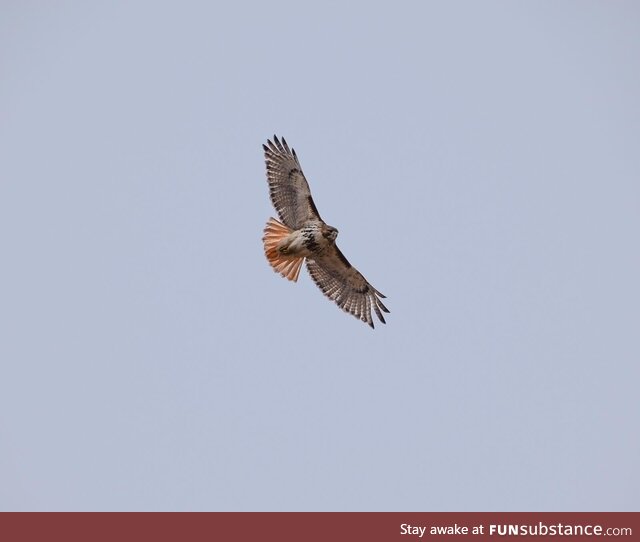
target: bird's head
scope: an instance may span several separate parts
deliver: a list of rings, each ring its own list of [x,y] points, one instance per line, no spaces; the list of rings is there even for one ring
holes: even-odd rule
[[[327,239],[332,242],[337,238],[338,234],[338,230],[332,226],[324,225],[322,229],[322,235]]]

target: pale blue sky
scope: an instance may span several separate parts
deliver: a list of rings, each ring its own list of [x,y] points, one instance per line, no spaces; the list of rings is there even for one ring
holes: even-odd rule
[[[640,9],[636,2],[469,2],[235,3],[149,2],[3,2],[0,6],[0,330],[0,510],[637,510],[640,505],[640,368]],[[340,229],[339,245],[348,258],[388,298],[389,322],[373,331],[326,300],[305,273],[295,285],[272,273],[261,250],[262,227],[271,214],[261,144],[276,132],[296,148],[323,219]]]

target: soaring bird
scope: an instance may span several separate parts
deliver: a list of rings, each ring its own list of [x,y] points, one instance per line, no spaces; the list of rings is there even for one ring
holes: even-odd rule
[[[270,198],[281,221],[272,217],[267,221],[263,239],[265,254],[273,269],[289,280],[297,281],[302,264],[306,259],[306,266],[313,280],[323,293],[341,308],[374,328],[372,310],[382,323],[386,323],[382,313],[389,312],[380,299],[386,297],[373,287],[356,268],[352,266],[336,245],[337,229],[328,225],[322,220],[311,196],[309,185],[303,173],[295,150],[290,149],[285,139],[274,136],[273,141],[269,140],[263,145]]]

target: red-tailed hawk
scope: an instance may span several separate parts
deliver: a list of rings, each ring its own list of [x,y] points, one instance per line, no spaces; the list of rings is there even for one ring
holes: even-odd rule
[[[275,135],[273,143],[269,139],[264,147],[268,183],[272,202],[282,222],[272,218],[268,219],[263,238],[265,254],[273,269],[289,280],[297,281],[302,263],[306,259],[307,268],[313,280],[323,293],[345,311],[373,327],[372,310],[384,324],[383,312],[389,312],[380,299],[385,297],[370,284],[349,262],[335,244],[338,230],[328,225],[321,219],[311,196],[310,189],[294,150],[289,148],[284,138],[280,141]]]

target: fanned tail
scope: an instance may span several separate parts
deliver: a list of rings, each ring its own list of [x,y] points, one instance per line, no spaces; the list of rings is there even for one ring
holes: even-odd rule
[[[290,234],[292,230],[274,218],[270,218],[265,226],[263,239],[265,254],[270,264],[274,270],[289,280],[296,282],[298,278],[304,257],[293,257],[284,255],[278,251],[278,246],[279,242]]]

